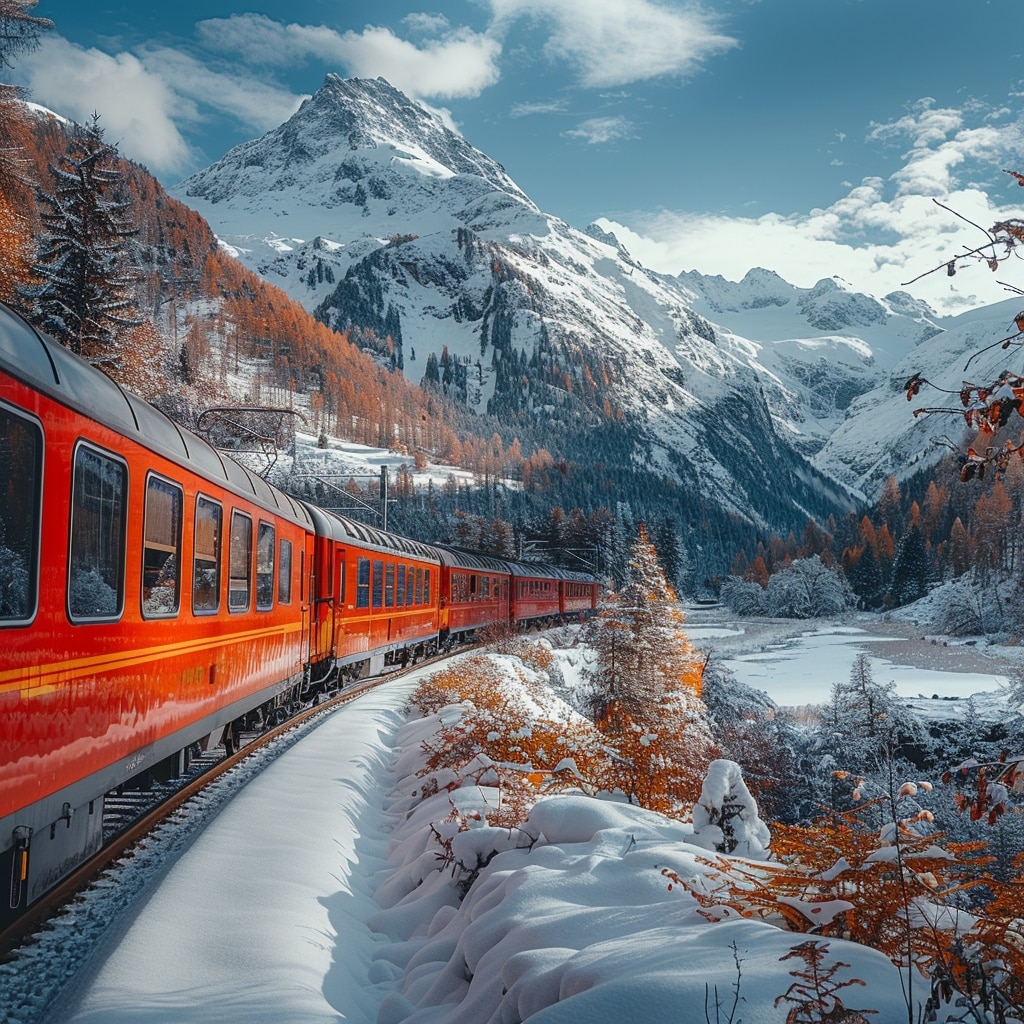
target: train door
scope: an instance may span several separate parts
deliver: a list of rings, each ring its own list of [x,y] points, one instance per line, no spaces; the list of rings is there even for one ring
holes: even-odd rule
[[[301,610],[302,622],[302,633],[307,647],[305,661],[307,667],[311,664],[314,652],[314,633],[313,616],[311,612],[313,605],[311,567],[313,562],[312,551],[312,546],[315,542],[315,537],[312,542],[301,549],[299,555],[299,606]]]
[[[330,646],[324,623],[325,614],[324,600],[328,571],[328,554],[332,546],[330,541],[320,537],[316,537],[303,567],[303,582],[306,598],[304,605],[308,628],[309,663],[319,666],[314,674],[319,675],[322,669],[322,660],[329,655]]]
[[[332,583],[332,600],[331,604],[333,616],[331,634],[333,647],[337,652],[341,647],[341,636],[343,630],[346,596],[346,561],[347,549],[336,545],[334,555],[334,569]]]

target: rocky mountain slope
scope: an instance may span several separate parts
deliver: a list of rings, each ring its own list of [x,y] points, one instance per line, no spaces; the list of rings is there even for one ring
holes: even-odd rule
[[[530,431],[557,454],[583,461],[611,460],[614,449],[632,466],[672,480],[687,514],[706,506],[759,527],[799,530],[806,517],[846,511],[861,493],[872,498],[884,466],[898,473],[905,450],[867,451],[889,445],[870,411],[904,365],[951,325],[903,292],[875,300],[828,276],[811,289],[798,289],[767,270],[753,270],[738,284],[692,272],[675,278],[645,269],[610,235],[593,226],[584,233],[538,208],[501,167],[383,80],[344,80],[332,75],[290,120],[266,135],[236,148],[171,191],[206,217],[224,245],[331,325],[368,327],[378,336],[375,351],[413,381],[425,380],[477,412],[494,414],[512,433]],[[901,393],[906,419],[895,430],[915,427]]]

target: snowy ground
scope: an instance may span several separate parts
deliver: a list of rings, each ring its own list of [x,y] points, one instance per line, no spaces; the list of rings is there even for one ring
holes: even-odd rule
[[[416,774],[424,759],[422,743],[451,711],[407,721],[403,708],[415,676],[336,711],[279,754],[184,813],[187,829],[151,843],[19,958],[0,968],[0,1019],[7,1024],[286,1024],[351,1021],[367,1024],[593,1024],[597,1022],[783,1024],[789,1005],[776,1002],[793,981],[788,953],[805,937],[728,913],[711,924],[685,890],[667,884],[665,870],[698,885],[720,881],[728,867],[711,868],[693,827],[614,801],[574,794],[540,800],[520,832],[488,829],[485,817],[494,792],[475,784],[425,797]],[[847,963],[840,976],[865,982],[844,991],[847,1007],[876,1009],[879,1024],[908,1019],[897,971],[884,956],[868,948],[832,939],[829,957]],[[498,849],[462,902],[450,868],[442,869],[431,827],[455,806],[481,812],[480,828],[459,835],[464,858]],[[561,655],[562,677],[570,681],[579,666],[578,650]],[[733,1018],[729,1013],[737,983],[741,1000]],[[515,677],[508,658],[495,663]]]

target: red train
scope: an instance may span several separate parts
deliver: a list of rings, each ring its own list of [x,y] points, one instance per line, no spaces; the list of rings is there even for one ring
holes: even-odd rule
[[[224,726],[253,709],[280,705],[436,649],[491,623],[553,622],[587,613],[597,605],[597,581],[591,576],[537,564],[512,562],[422,543],[365,526],[289,497],[217,451],[0,306],[0,881],[10,879],[10,899],[0,901],[0,928],[101,845],[104,794],[128,782],[182,771],[190,745],[207,738],[216,743]]]

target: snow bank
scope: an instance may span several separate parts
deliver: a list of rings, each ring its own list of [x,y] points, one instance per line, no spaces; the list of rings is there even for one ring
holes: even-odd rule
[[[376,1024],[591,1024],[595,1022],[704,1021],[705,998],[713,1022],[715,998],[729,1007],[739,984],[740,1018],[747,1024],[782,1021],[786,1010],[774,1005],[793,980],[783,958],[806,937],[758,920],[746,920],[724,905],[714,924],[686,886],[709,892],[728,880],[729,863],[773,871],[762,861],[769,836],[733,762],[721,761],[711,770],[705,795],[709,806],[733,806],[735,834],[757,860],[740,861],[714,854],[711,839],[722,830],[702,817],[705,835],[695,834],[694,826],[615,800],[570,792],[540,799],[517,829],[494,828],[487,823],[487,812],[500,798],[498,791],[450,777],[451,790],[423,792],[423,780],[415,775],[427,739],[462,709],[457,704],[402,727],[396,737],[397,784],[389,810],[395,822],[376,900],[381,908],[368,923],[386,939],[375,951],[375,976],[394,978],[396,987],[382,1002]],[[830,956],[852,966],[840,976],[862,979],[847,1006],[877,1009],[881,1021],[906,1019],[897,970],[881,953],[840,940],[830,940]],[[467,820],[474,826],[459,833],[453,810]],[[511,661],[506,671],[511,686],[517,677]],[[828,913],[849,909],[839,902]]]
[[[739,919],[710,924],[689,892],[667,884],[664,869],[696,884],[714,874],[705,851],[692,845],[692,827],[632,806],[567,794],[540,800],[522,827],[530,842],[495,854],[459,905],[450,877],[439,871],[372,918],[370,925],[397,940],[378,949],[377,958],[402,973],[398,990],[383,1001],[377,1024],[510,1024],[528,1019],[539,1024],[592,1024],[595,1020],[637,1021],[701,1020],[706,988],[725,1002],[739,978],[743,1021],[752,1023],[782,1020],[774,1001],[792,981],[780,959],[804,938],[764,923]],[[895,969],[883,955],[836,939],[831,946],[866,985],[848,1005],[878,1008],[884,1021],[906,1018]],[[398,827],[392,844],[397,855],[422,841],[415,827]]]

